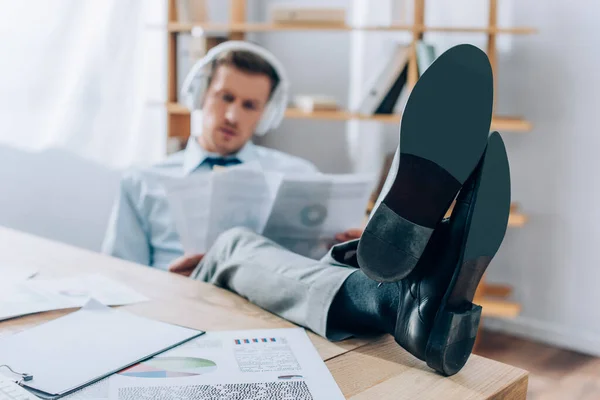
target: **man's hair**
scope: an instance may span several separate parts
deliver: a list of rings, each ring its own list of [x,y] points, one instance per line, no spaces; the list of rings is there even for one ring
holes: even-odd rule
[[[208,85],[210,85],[213,75],[219,66],[224,65],[232,66],[244,72],[252,74],[262,74],[267,76],[271,82],[271,90],[269,95],[269,99],[280,81],[280,78],[273,66],[263,58],[255,53],[245,50],[230,50],[220,54],[212,61],[211,70],[208,81]]]

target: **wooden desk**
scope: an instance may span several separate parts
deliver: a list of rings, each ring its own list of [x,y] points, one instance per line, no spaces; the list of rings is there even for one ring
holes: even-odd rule
[[[128,311],[156,319],[207,331],[288,327],[296,326],[265,311],[232,293],[208,284],[59,243],[0,227],[0,264],[31,265],[39,268],[41,277],[57,277],[89,273],[100,273],[124,283],[147,296],[151,301],[124,307]],[[389,335],[363,339],[354,339],[332,343],[309,331],[309,336],[347,399],[448,399],[526,399],[528,372],[500,363],[473,355],[461,372],[450,378],[445,378],[435,373],[424,364],[399,347]],[[0,336],[36,325],[74,311],[62,310],[23,317],[0,323]]]

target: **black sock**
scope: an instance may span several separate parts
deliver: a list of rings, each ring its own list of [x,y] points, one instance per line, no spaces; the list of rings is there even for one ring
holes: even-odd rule
[[[367,277],[362,271],[358,270],[348,277],[338,292],[331,305],[328,316],[328,327],[356,334],[394,333],[395,327],[399,297],[397,283],[384,283],[379,287],[377,282]]]
[[[434,228],[450,205],[440,201],[440,199],[453,199],[455,194],[459,190],[461,185],[453,176],[436,164],[423,158],[408,154],[402,154],[396,178],[384,201],[387,206],[397,214],[419,225]]]

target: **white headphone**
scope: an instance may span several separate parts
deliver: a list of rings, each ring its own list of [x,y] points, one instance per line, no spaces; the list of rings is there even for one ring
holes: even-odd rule
[[[214,47],[200,60],[193,65],[186,77],[182,86],[181,93],[184,105],[192,112],[198,107],[198,100],[202,98],[208,86],[208,79],[210,76],[210,65],[215,58],[223,52],[231,50],[244,50],[252,52],[265,59],[275,70],[279,77],[279,82],[273,92],[269,101],[266,106],[260,121],[255,130],[255,134],[263,136],[268,130],[276,128],[283,120],[288,100],[289,82],[282,65],[275,57],[272,53],[257,45],[244,41],[237,41],[231,40],[220,44]]]

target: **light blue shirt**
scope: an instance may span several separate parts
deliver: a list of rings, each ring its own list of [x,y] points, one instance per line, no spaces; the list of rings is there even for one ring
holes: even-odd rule
[[[184,251],[170,213],[164,189],[157,180],[147,179],[148,173],[172,177],[181,177],[192,174],[209,172],[212,168],[204,161],[209,157],[220,157],[220,155],[206,152],[192,136],[185,149],[168,157],[165,161],[144,170],[131,169],[122,176],[119,192],[115,202],[102,248],[103,253],[142,264],[166,270],[173,260],[183,255]],[[266,170],[275,170],[287,173],[318,173],[317,168],[311,163],[303,159],[275,150],[256,145],[249,141],[234,157],[238,158],[242,163],[257,162]]]

